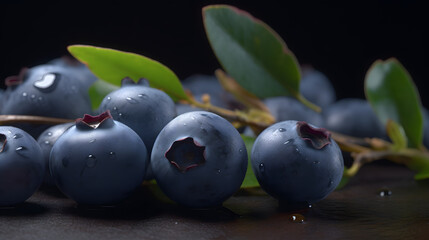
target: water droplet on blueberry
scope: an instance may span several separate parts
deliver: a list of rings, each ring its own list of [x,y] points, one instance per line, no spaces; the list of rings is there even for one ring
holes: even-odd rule
[[[48,136],[52,136],[54,134],[52,132],[48,132],[47,134]]]
[[[58,75],[54,73],[48,73],[44,75],[41,80],[36,81],[33,85],[39,90],[43,91],[44,92],[49,92],[53,90],[54,90],[55,87],[58,79]]]
[[[133,104],[137,104],[139,102],[135,99],[130,97],[127,97],[126,99],[129,103]]]
[[[279,128],[278,130],[281,132],[285,132],[287,130],[284,128]]]
[[[112,151],[110,151],[109,154],[110,158],[112,158],[116,157],[116,153]]]
[[[93,139],[88,142],[90,143],[94,143],[96,140],[97,139]]]
[[[265,169],[265,167],[263,163],[260,163],[259,165],[259,169],[261,173],[264,173]]]
[[[51,143],[47,140],[43,142],[45,143],[43,144],[49,145]]]
[[[23,92],[22,95],[23,97],[27,97],[28,94],[25,92]]]
[[[138,97],[141,98],[147,98],[147,95],[145,94],[138,94]]]
[[[23,135],[19,133],[15,134],[13,137],[14,139],[18,139],[23,137]]]
[[[219,170],[218,168],[216,171],[217,174],[220,174],[221,172],[220,168]]]
[[[92,168],[96,166],[97,160],[95,156],[91,154],[90,155],[89,154],[87,158],[86,165],[87,167]]]
[[[28,152],[26,147],[22,146],[20,146],[15,149],[18,154],[24,157],[29,157],[26,153]]]
[[[110,95],[108,98],[107,96],[107,100],[110,101],[111,99]]]

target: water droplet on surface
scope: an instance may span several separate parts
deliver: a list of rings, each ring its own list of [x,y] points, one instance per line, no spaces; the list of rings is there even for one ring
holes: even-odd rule
[[[117,107],[113,107],[113,111],[118,111],[118,108]]]
[[[220,174],[221,172],[220,168],[219,170],[218,168],[216,171],[217,174]]]
[[[135,99],[130,97],[126,97],[126,99],[129,103],[134,104],[138,103],[139,102]]]
[[[187,126],[187,124],[185,123],[183,123],[183,126]]]
[[[285,132],[287,130],[283,128],[279,128],[278,131],[283,132]]]
[[[175,222],[175,225],[179,224],[177,223],[179,222]]]
[[[93,139],[89,141],[89,143],[93,143],[96,142],[96,139]]]
[[[262,174],[265,170],[265,167],[263,163],[260,163],[259,165],[259,169]]]
[[[382,188],[384,189],[379,190],[379,196],[384,197],[390,196],[392,195],[392,191],[386,188]]]
[[[305,217],[301,214],[292,214],[289,216],[289,220],[294,223],[304,223],[305,221]]]
[[[31,97],[33,99],[37,98],[36,97],[36,95],[32,94]]]
[[[110,158],[112,158],[116,157],[116,153],[112,151],[110,151],[109,154]]]
[[[23,92],[22,95],[23,97],[27,97],[28,94],[25,92]]]
[[[48,136],[52,136],[54,134],[52,132],[48,132],[47,134]]]
[[[25,150],[25,147],[21,146],[19,147],[18,148],[17,146],[16,151],[21,151]]]
[[[23,137],[23,135],[19,133],[15,134],[13,137],[14,139],[18,139]]]
[[[96,166],[97,162],[97,160],[95,156],[91,154],[90,155],[89,154],[87,158],[86,165],[87,167],[92,168]]]
[[[110,95],[108,98],[107,96],[107,100],[110,101],[111,99]]]
[[[193,120],[197,119],[193,116],[191,116],[191,119]]]
[[[118,116],[121,117],[122,117],[123,114],[122,113],[118,113]]]
[[[138,94],[138,97],[143,98],[147,98],[147,95],[145,94]]]
[[[43,101],[43,97],[41,95],[39,98],[38,96],[38,101]]]
[[[242,153],[243,151],[243,149],[239,149],[239,152]]]
[[[47,140],[43,142],[45,143],[43,144],[49,145],[51,143]]]

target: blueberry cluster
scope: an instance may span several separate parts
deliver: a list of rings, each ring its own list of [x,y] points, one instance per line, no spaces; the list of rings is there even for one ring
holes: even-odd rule
[[[136,83],[132,79],[124,78],[121,87],[105,96],[98,109],[92,112],[87,90],[96,79],[84,65],[71,63],[63,59],[57,59],[46,64],[23,70],[20,75],[7,78],[7,90],[0,93],[2,99],[1,114],[33,115],[74,119],[79,118],[74,122],[52,126],[43,126],[36,130],[34,126],[18,125],[25,130],[14,127],[0,127],[0,206],[14,205],[24,201],[34,193],[41,184],[54,185],[66,195],[78,203],[86,205],[114,205],[129,197],[144,180],[155,179],[162,191],[171,199],[181,205],[194,208],[206,208],[219,206],[240,188],[246,173],[249,159],[243,139],[230,122],[216,114],[198,109],[183,109],[183,105],[177,104],[164,92],[150,87],[147,80],[141,79]],[[292,98],[280,97],[263,100],[278,122],[265,130],[256,138],[250,158],[252,167],[261,186],[266,192],[282,201],[290,203],[313,203],[321,200],[334,190],[341,178],[344,165],[341,151],[327,130],[319,127],[340,118],[332,108],[336,103],[333,89],[324,91],[329,95],[316,97],[311,87],[319,81],[321,87],[329,89],[331,86],[325,75],[313,70],[306,73],[302,81],[301,93],[330,111],[329,118],[305,108],[302,104]],[[213,76],[196,75],[184,80],[184,87],[193,93],[195,98],[203,101],[209,94],[211,104],[230,109],[240,107],[229,94],[224,91]]]

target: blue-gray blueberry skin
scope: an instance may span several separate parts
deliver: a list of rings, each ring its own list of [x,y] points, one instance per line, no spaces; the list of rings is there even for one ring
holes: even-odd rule
[[[14,86],[12,91],[8,93],[7,98],[2,108],[1,114],[26,115],[40,116],[71,119],[75,119],[85,114],[89,114],[92,110],[87,88],[76,76],[75,72],[60,66],[50,65],[39,65],[28,70],[23,77],[21,84]],[[49,126],[43,125],[36,126],[25,124],[15,125],[22,128],[36,138]]]
[[[53,146],[59,137],[67,130],[76,123],[74,122],[69,122],[71,123],[67,123],[56,125],[50,127],[40,134],[40,135],[37,139],[38,144],[40,145],[45,163],[46,171],[44,180],[44,184],[48,185],[49,186],[55,186],[55,182],[53,180],[49,170],[49,159],[51,150]]]
[[[368,102],[364,99],[350,98],[342,99],[323,110],[323,113],[325,121],[324,127],[329,130],[351,136],[363,138],[367,137],[386,138],[386,132],[382,124],[378,119]]]
[[[423,145],[427,148],[429,148],[429,112],[426,108],[422,107],[423,125]]]
[[[39,187],[42,183],[45,172],[45,166],[41,149],[36,140],[23,130],[14,127],[6,126],[0,126],[0,206],[12,206],[23,202],[29,198]]]
[[[49,165],[51,174],[58,188],[67,196],[80,204],[89,205],[113,205],[119,203],[130,195],[143,181],[146,168],[147,152],[145,145],[139,136],[130,128],[124,124],[113,120],[108,112],[106,112],[95,117],[87,115],[82,119],[78,119],[75,126],[71,127],[58,138],[51,151]]]
[[[60,66],[72,71],[73,72],[75,77],[81,82],[84,88],[89,89],[90,86],[96,81],[97,81],[97,77],[91,72],[87,66],[72,58],[64,57],[60,57],[62,58],[57,58],[50,61],[46,64]]]
[[[322,126],[324,123],[323,116],[319,113],[318,113],[307,107],[300,102],[296,99],[291,97],[271,97],[273,98],[268,98],[264,100],[265,105],[267,106],[270,112],[277,122],[288,120],[305,121],[309,123],[313,124],[317,126]]]
[[[257,138],[253,146],[251,153],[251,158],[252,168],[262,188],[269,194],[283,202],[294,204],[311,204],[319,201],[323,199],[337,187],[342,177],[344,166],[341,150],[325,129],[318,128],[303,122],[289,120],[277,123],[272,125],[263,131]]]
[[[246,173],[248,160],[245,145],[238,131],[225,119],[213,113],[202,111],[195,111],[180,115],[167,124],[156,139],[151,158],[151,164],[155,178],[161,189],[169,198],[181,205],[193,208],[206,208],[219,206],[239,189]]]
[[[181,82],[185,90],[190,91],[196,100],[201,101],[204,94],[208,94],[210,97],[210,102],[212,105],[228,109],[233,109],[241,107],[231,94],[225,91],[215,76],[211,75],[198,74],[194,74],[186,78]],[[176,103],[176,108],[179,115],[186,112],[195,111],[201,111],[202,109],[190,106],[186,104]]]
[[[2,111],[2,107],[4,103],[3,101],[4,91],[3,89],[0,89],[0,113]]]
[[[332,84],[328,78],[321,72],[310,68],[304,68],[300,84],[300,91],[303,96],[308,100],[313,103],[322,108],[324,108],[332,104],[336,101],[336,97],[335,90]]]
[[[108,94],[103,100],[99,108],[99,112],[110,110],[112,117],[116,120],[125,124],[135,131],[138,134],[145,144],[148,151],[148,158],[150,158],[151,151],[156,138],[164,126],[175,117],[177,116],[175,105],[172,99],[167,94],[160,90],[146,86],[144,82],[140,82],[136,84],[130,80],[122,80],[122,87]],[[153,175],[148,161],[146,180],[153,179]]]

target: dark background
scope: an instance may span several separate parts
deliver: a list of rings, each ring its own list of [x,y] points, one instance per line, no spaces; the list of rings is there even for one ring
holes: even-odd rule
[[[194,73],[212,74],[219,66],[205,35],[200,8],[213,3],[227,3],[247,11],[265,22],[278,32],[302,64],[310,64],[327,75],[334,84],[339,98],[352,97],[364,97],[363,84],[366,71],[375,60],[396,57],[409,71],[420,91],[424,105],[429,106],[429,98],[424,87],[427,78],[428,64],[428,29],[423,5],[415,1],[373,1],[366,3],[359,1],[349,1],[345,4],[340,4],[329,1],[235,1],[161,1],[154,3],[142,2],[130,4],[118,3],[93,5],[80,2],[54,3],[43,5],[23,2],[13,3],[0,3],[0,79],[17,74],[22,66],[30,67],[67,54],[66,47],[71,44],[88,44],[138,53],[159,61],[169,67],[182,79]]]

